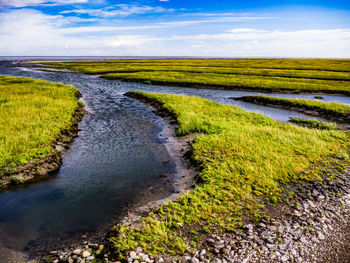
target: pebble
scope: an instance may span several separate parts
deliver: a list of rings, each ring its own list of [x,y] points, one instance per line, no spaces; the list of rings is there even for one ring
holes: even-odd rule
[[[91,254],[89,251],[85,250],[82,255],[85,259],[86,258],[90,256]]]
[[[130,254],[129,254],[131,259],[134,259],[137,255],[135,251],[131,251]]]
[[[76,255],[80,255],[82,251],[81,249],[77,249],[72,252],[72,253]]]

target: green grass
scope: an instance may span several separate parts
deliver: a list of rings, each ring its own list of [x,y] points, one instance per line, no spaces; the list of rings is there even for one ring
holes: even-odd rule
[[[277,105],[289,107],[296,107],[302,109],[316,112],[323,116],[327,117],[327,116],[344,118],[346,120],[350,121],[350,105],[334,102],[324,102],[316,100],[298,99],[290,99],[274,97],[264,96],[258,95],[260,96],[246,96],[238,98],[237,99],[248,102],[272,106]]]
[[[350,95],[350,60],[344,59],[174,59],[170,60],[120,60],[98,61],[78,61],[64,62],[32,63],[29,65],[40,67],[45,67],[53,69],[58,68],[64,68],[90,74],[101,74],[103,78],[130,81],[142,82],[148,84],[177,85],[181,86],[218,88],[225,89],[238,89],[255,90],[275,92],[281,91],[288,92],[302,92],[325,93]]]
[[[260,216],[258,210],[262,206],[265,199],[275,202],[281,198],[280,184],[286,184],[293,182],[321,180],[318,169],[309,168],[321,164],[324,159],[336,161],[336,157],[349,161],[349,134],[341,131],[309,129],[277,122],[268,117],[254,113],[249,113],[239,108],[220,104],[196,97],[136,92],[129,92],[129,96],[140,98],[159,103],[163,109],[169,112],[176,118],[178,125],[175,133],[179,136],[197,132],[204,133],[204,136],[196,137],[193,142],[193,158],[202,168],[199,176],[203,183],[199,185],[193,190],[184,194],[175,201],[167,203],[143,219],[140,227],[134,228],[124,225],[119,225],[114,228],[114,236],[110,239],[114,246],[116,255],[123,257],[126,252],[140,246],[148,253],[155,255],[160,253],[177,254],[182,254],[198,241],[198,235],[216,231],[233,231],[241,221],[242,216],[246,215],[256,219]]]
[[[309,119],[294,118],[290,118],[289,121],[291,123],[305,127],[314,129],[329,130],[338,130],[338,128],[336,124],[332,123],[321,122],[321,121]]]
[[[55,141],[59,137],[60,133],[70,127],[73,121],[72,116],[79,106],[78,97],[79,93],[77,89],[72,86],[27,78],[0,76],[0,177],[16,166],[22,166],[33,160],[37,160],[46,156],[54,152]]]

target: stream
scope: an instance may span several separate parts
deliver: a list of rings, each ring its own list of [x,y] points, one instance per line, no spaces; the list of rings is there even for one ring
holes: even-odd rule
[[[0,262],[12,262],[43,251],[58,249],[78,241],[82,235],[94,236],[99,239],[131,207],[167,197],[172,191],[172,177],[176,172],[176,168],[164,144],[165,140],[161,135],[165,123],[142,103],[122,95],[129,90],[139,90],[150,92],[171,93],[198,96],[224,104],[235,105],[249,111],[259,112],[286,123],[290,117],[324,120],[299,113],[232,100],[228,98],[263,93],[235,91],[202,89],[148,85],[102,79],[97,76],[71,73],[44,72],[27,68],[10,67],[10,61],[0,61],[0,75],[7,75],[28,77],[74,85],[83,95],[83,100],[89,113],[84,116],[79,126],[79,135],[63,155],[63,164],[58,172],[49,179],[17,189],[0,193]],[[325,101],[334,101],[350,104],[350,97],[323,95]],[[272,96],[313,99],[315,95],[275,94],[268,94]],[[168,175],[165,180],[163,174]]]

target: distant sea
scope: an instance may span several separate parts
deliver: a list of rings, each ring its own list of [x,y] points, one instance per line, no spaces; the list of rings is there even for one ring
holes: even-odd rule
[[[175,59],[196,58],[214,58],[212,57],[201,57],[171,56],[116,56],[0,56],[0,61],[17,61],[15,60],[22,61],[54,61],[87,60],[104,60],[129,59]]]

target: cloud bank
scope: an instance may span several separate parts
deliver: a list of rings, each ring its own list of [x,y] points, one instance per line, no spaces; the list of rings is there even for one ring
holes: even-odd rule
[[[255,27],[248,27],[232,26],[228,30],[223,27],[216,28],[217,23],[232,22],[258,20],[265,21],[267,17],[215,17],[211,19],[183,20],[164,22],[157,22],[128,25],[108,23],[78,24],[88,22],[91,18],[83,18],[71,16],[45,14],[37,10],[25,8],[27,9],[15,9],[0,13],[0,55],[4,56],[15,55],[57,55],[74,55],[89,56],[93,55],[130,56],[203,56],[226,57],[332,57],[336,58],[350,57],[350,28],[294,30],[274,29],[263,29]],[[208,28],[214,27],[214,30],[204,34],[191,29],[195,26]],[[26,2],[57,3],[72,2],[74,1],[38,1],[31,0]],[[135,12],[132,8],[126,8],[127,12]],[[8,1],[20,5],[21,1]],[[151,10],[137,10],[136,12],[146,12]]]

